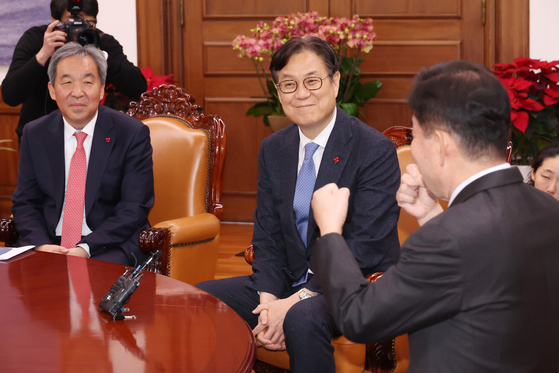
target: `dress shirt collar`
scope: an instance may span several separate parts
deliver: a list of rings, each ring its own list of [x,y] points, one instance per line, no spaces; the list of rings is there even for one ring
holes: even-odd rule
[[[497,171],[506,169],[511,167],[509,163],[504,163],[499,165],[488,168],[474,175],[467,179],[455,188],[451,195],[451,197],[449,201],[448,206],[450,206],[454,200],[463,189],[474,181],[486,175]]]
[[[94,133],[96,123],[98,115],[98,110],[96,114],[94,117],[82,130],[78,130],[71,126],[66,120],[63,115],[64,129],[64,141],[66,142],[70,140],[73,136],[75,132],[85,132],[91,139]]]
[[[307,143],[312,142],[318,144],[320,148],[324,149],[328,141],[330,135],[332,131],[336,120],[337,114],[337,108],[336,106],[332,120],[329,123],[317,137],[313,140],[306,137],[303,133],[300,128],[298,128],[300,140],[299,145],[299,153],[304,155],[304,148]]]

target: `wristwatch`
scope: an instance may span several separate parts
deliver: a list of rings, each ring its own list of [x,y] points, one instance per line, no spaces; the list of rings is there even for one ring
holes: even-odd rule
[[[301,289],[298,291],[298,295],[301,301],[302,300],[307,299],[312,297],[312,295],[311,295],[304,290],[305,289]]]

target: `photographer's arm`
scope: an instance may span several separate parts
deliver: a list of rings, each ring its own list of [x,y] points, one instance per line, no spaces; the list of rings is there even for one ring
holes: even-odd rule
[[[56,44],[60,33],[65,36],[66,34],[60,31],[53,32],[48,30],[48,27],[54,27],[54,21],[50,26],[45,26],[33,27],[26,31],[17,43],[9,69],[7,74],[1,85],[3,99],[9,106],[17,106],[25,101],[36,92],[47,73],[47,69],[39,60],[43,61],[45,51],[42,52],[44,39],[48,37],[50,43]],[[46,62],[50,56],[44,61]]]
[[[99,30],[100,39],[99,44],[99,48],[108,54],[107,86],[110,82],[115,86],[117,90],[128,97],[133,100],[138,100],[141,94],[147,90],[147,82],[140,69],[129,61],[123,52],[123,48],[113,36],[105,34]]]

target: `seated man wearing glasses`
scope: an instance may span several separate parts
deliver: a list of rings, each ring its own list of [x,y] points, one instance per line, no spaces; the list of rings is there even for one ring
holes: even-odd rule
[[[343,234],[364,275],[385,270],[398,261],[400,250],[396,226],[399,215],[395,195],[400,183],[400,173],[394,145],[387,137],[343,111],[336,103],[340,79],[336,54],[326,42],[316,37],[291,39],[277,51],[272,60],[270,68],[284,112],[295,124],[270,136],[263,141],[259,154],[259,175],[253,237],[254,254],[253,275],[205,282],[196,285],[224,301],[248,322],[257,338],[257,344],[271,350],[288,349],[291,370],[295,372],[335,372],[331,338],[340,335],[318,284],[309,268],[314,242],[320,234],[309,207],[313,191],[329,183],[335,183],[351,190],[348,218],[344,227]]]

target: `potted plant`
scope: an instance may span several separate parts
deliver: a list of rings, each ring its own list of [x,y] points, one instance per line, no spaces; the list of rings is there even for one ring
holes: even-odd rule
[[[256,28],[252,29],[253,38],[239,35],[233,40],[233,49],[240,51],[239,57],[252,59],[260,85],[264,95],[259,97],[265,99],[253,106],[247,111],[247,115],[263,116],[265,125],[270,125],[269,117],[275,115],[285,116],[279,100],[275,85],[263,64],[264,56],[271,58],[282,45],[293,37],[317,36],[329,43],[337,53],[341,77],[337,103],[347,113],[354,116],[363,115],[359,108],[363,106],[366,101],[374,97],[383,84],[379,81],[375,80],[362,84],[360,80],[360,64],[364,61],[360,57],[360,53],[368,53],[372,48],[376,35],[373,31],[372,18],[362,19],[356,15],[351,19],[335,17],[331,18],[319,16],[317,12],[311,11],[304,14],[300,13],[277,17],[273,22],[271,27],[262,21],[258,22]]]
[[[511,139],[513,143],[513,164],[529,164],[534,155],[541,149],[551,143],[559,142],[559,61],[548,62],[524,57],[520,57],[515,59],[513,64],[496,64],[495,74],[507,89],[511,103],[511,114],[512,128]]]

